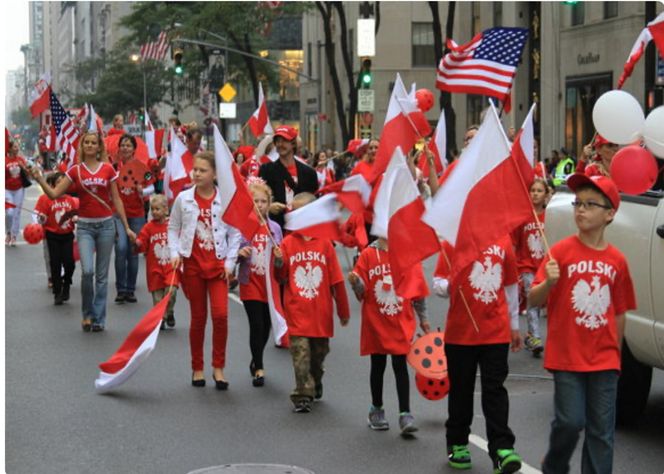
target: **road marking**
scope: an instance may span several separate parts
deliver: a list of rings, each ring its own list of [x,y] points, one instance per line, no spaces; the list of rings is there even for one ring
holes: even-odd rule
[[[236,294],[229,292],[229,298],[231,299],[240,305],[243,305],[242,301],[240,299]]]
[[[469,438],[470,442],[484,451],[488,453],[488,442],[479,436],[470,433]],[[541,471],[533,467],[522,461],[522,466],[519,472],[526,474],[542,474]]]

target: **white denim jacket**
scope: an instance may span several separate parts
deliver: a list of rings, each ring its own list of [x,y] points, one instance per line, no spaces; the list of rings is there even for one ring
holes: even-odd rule
[[[168,242],[171,258],[177,256],[190,257],[200,210],[194,196],[195,186],[181,192],[176,199],[171,210],[168,228]],[[211,220],[213,228],[213,234],[216,257],[221,260],[225,258],[225,268],[232,271],[236,263],[238,252],[242,238],[241,233],[235,228],[223,222],[221,216],[221,203],[220,194],[217,187],[215,197],[211,206]]]

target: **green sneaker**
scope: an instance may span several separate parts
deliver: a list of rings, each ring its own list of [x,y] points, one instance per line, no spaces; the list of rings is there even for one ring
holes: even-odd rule
[[[448,452],[448,465],[455,469],[462,469],[464,470],[472,468],[470,453],[468,449],[467,445],[453,445],[447,448]]]
[[[522,465],[522,460],[518,453],[513,449],[498,449],[494,461],[494,474],[504,474],[506,473],[510,474],[520,470]]]

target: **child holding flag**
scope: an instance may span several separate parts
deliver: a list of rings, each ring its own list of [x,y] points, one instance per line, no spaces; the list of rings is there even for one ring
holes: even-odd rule
[[[211,151],[196,154],[193,166],[193,187],[181,192],[174,202],[168,228],[168,240],[172,266],[178,267],[183,263],[183,290],[190,303],[191,321],[189,337],[192,359],[192,386],[205,387],[203,350],[207,315],[207,300],[210,299],[210,310],[213,326],[213,351],[212,355],[213,379],[218,390],[227,390],[229,384],[224,378],[225,354],[228,331],[228,284],[234,278],[233,273],[241,238],[239,231],[221,221],[221,200],[219,191],[215,185],[216,168],[214,155]]]
[[[324,372],[323,364],[326,356],[329,352],[329,340],[334,332],[332,299],[336,302],[337,311],[342,326],[347,326],[350,315],[349,306],[342,271],[330,239],[306,237],[296,230],[284,238],[282,245],[283,262],[277,261],[278,275],[285,283],[283,298],[290,339],[290,349],[294,369],[296,386],[291,395],[295,413],[310,413],[313,400],[322,398],[323,390],[322,379]],[[316,200],[314,195],[309,193],[301,193],[294,196],[292,206],[296,210]]]
[[[153,194],[150,199],[150,207],[152,218],[141,230],[136,241],[137,252],[146,254],[146,270],[147,286],[152,295],[154,306],[163,299],[170,290],[171,296],[167,308],[165,317],[161,324],[161,329],[175,326],[174,307],[176,301],[177,283],[175,274],[176,270],[171,263],[168,241],[168,207],[167,198],[162,194]]]
[[[358,300],[362,302],[362,318],[360,352],[362,356],[370,355],[371,359],[370,381],[372,400],[368,418],[368,425],[373,430],[388,430],[389,426],[383,407],[383,380],[388,354],[391,355],[399,403],[399,424],[402,434],[406,435],[417,431],[409,404],[409,378],[406,360],[416,328],[413,310],[417,313],[422,329],[426,334],[430,329],[426,313],[426,298],[428,291],[422,273],[414,273],[409,276],[421,294],[416,298],[406,299],[396,295],[390,267],[387,240],[381,237],[362,251],[352,272],[348,274],[348,279]]]

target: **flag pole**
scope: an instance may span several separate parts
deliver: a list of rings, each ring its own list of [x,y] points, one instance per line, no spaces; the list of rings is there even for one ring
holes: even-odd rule
[[[461,285],[458,286],[458,291],[466,310],[469,317],[477,333],[479,333],[479,328],[470,308],[468,303],[462,290]],[[451,270],[452,266],[448,256],[444,248],[441,246],[441,252],[447,264],[449,269]]]

